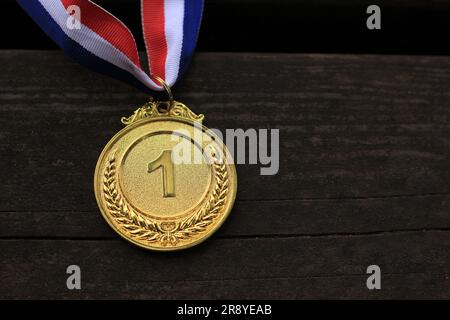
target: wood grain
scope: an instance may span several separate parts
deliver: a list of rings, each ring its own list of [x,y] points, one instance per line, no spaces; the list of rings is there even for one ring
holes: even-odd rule
[[[167,255],[149,253],[133,247],[119,239],[106,225],[98,212],[93,194],[92,178],[97,158],[103,146],[121,126],[119,119],[141,105],[147,97],[125,85],[82,69],[57,52],[27,51],[2,51],[0,55],[0,151],[0,220],[0,298],[390,298],[449,298],[450,172],[450,57],[275,54],[199,54],[187,76],[175,91],[178,99],[207,116],[206,124],[212,128],[280,129],[280,170],[276,176],[260,176],[258,165],[238,165],[239,189],[236,206],[227,222],[213,239],[193,250]],[[69,263],[82,266],[84,288],[78,294],[65,289],[65,269]],[[379,264],[383,271],[383,290],[376,292],[367,290],[365,268],[370,264]]]

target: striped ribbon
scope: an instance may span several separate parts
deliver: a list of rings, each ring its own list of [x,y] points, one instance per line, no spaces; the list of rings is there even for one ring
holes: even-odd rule
[[[186,70],[193,55],[198,37],[203,9],[203,0],[141,0],[141,11],[143,31],[148,57],[150,76],[145,72],[141,66],[135,39],[129,29],[118,19],[106,10],[89,0],[17,0],[19,4],[45,32],[52,39],[72,58],[81,64],[100,73],[104,74],[128,83],[146,92],[151,91],[162,91],[164,87],[158,82],[157,77],[163,79],[169,86],[173,86],[180,78]],[[74,17],[72,8],[79,8],[79,28],[69,28],[68,23]]]

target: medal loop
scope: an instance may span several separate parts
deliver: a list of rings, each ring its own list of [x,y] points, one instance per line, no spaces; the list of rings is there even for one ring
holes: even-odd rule
[[[152,78],[156,80],[162,86],[166,92],[168,97],[168,110],[166,111],[169,111],[172,106],[174,101],[174,97],[171,89],[169,85],[160,77],[156,75],[152,75]]]

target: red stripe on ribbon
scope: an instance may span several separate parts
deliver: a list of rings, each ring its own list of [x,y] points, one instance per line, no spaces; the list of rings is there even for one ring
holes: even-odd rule
[[[142,0],[142,11],[143,31],[145,40],[147,47],[148,60],[150,61],[150,72],[151,76],[157,76],[165,80],[165,67],[167,55],[167,44],[165,32],[165,19],[164,0]]]
[[[118,19],[100,7],[88,0],[60,0],[66,9],[72,5],[79,6],[81,13],[81,23],[99,35],[123,53],[137,66],[141,68],[140,65],[137,46],[133,36],[126,26]]]

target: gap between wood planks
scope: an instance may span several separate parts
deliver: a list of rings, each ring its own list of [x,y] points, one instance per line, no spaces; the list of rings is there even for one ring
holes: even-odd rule
[[[296,198],[274,199],[240,199],[236,200],[236,203],[243,202],[241,203],[260,202],[311,202],[316,201],[320,202],[335,201],[369,200],[386,199],[413,198],[441,196],[445,197],[450,196],[450,193],[423,193],[421,194],[414,194],[392,195],[373,196],[357,197],[359,196],[351,197],[326,197]],[[89,213],[97,212],[97,210],[0,210],[0,214],[3,213],[36,213],[40,212],[51,213],[68,213],[72,212]]]
[[[296,234],[286,234],[282,235],[276,234],[252,235],[242,235],[216,236],[213,240],[230,240],[239,239],[244,240],[248,239],[252,240],[265,239],[274,239],[309,238],[329,238],[352,237],[362,237],[379,236],[395,234],[426,233],[424,232],[450,232],[450,228],[424,228],[422,229],[397,229],[378,231],[363,232],[359,233],[355,232],[345,233],[330,233]],[[27,241],[124,241],[116,236],[106,237],[67,237],[59,236],[53,237],[27,236],[23,237],[7,236],[0,236],[0,241],[20,240]]]

